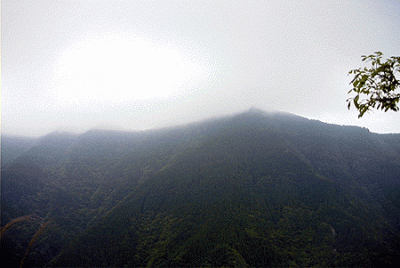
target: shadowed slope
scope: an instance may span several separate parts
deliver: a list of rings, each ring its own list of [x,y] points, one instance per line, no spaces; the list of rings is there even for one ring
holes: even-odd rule
[[[13,177],[34,166],[43,175],[35,177],[28,175],[18,177],[18,185],[30,182],[45,184],[32,193],[28,204],[22,197],[13,207],[25,207],[26,213],[37,213],[57,224],[55,232],[64,235],[59,244],[65,248],[50,262],[50,266],[277,266],[391,265],[398,257],[399,227],[400,219],[395,212],[399,210],[400,135],[379,135],[360,128],[331,125],[285,113],[268,113],[253,109],[244,113],[166,129],[137,132],[90,131],[65,142],[44,141],[16,160],[13,165],[22,168],[6,169],[3,181],[10,183]]]

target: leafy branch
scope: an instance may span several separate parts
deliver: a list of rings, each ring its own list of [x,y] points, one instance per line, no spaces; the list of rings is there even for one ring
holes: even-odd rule
[[[399,77],[400,71],[400,57],[391,57],[385,61],[382,61],[382,52],[376,52],[373,54],[368,56],[362,55],[362,62],[371,62],[371,68],[365,67],[351,70],[349,73],[354,75],[354,77],[350,83],[353,87],[348,93],[355,92],[357,96],[347,99],[348,105],[349,110],[352,104],[353,104],[359,112],[358,118],[360,118],[368,111],[374,108],[386,111],[390,110],[397,111],[399,110],[398,104],[400,99],[400,92],[398,92],[400,85]]]

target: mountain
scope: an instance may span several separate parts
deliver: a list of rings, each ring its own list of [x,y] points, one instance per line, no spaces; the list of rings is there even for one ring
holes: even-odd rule
[[[17,158],[2,171],[2,251],[7,253],[9,265],[20,265],[22,258],[26,266],[78,267],[125,266],[129,267],[146,266],[374,266],[394,266],[400,259],[400,134],[376,134],[362,128],[327,124],[286,113],[270,113],[254,109],[242,113],[171,128],[136,132],[124,132],[93,130],[80,135],[56,133],[43,137],[32,147]]]
[[[1,164],[2,168],[6,167],[7,165],[11,163],[18,157],[25,152],[30,148],[35,145],[36,141],[36,139],[35,138],[16,136],[5,135],[1,135]]]

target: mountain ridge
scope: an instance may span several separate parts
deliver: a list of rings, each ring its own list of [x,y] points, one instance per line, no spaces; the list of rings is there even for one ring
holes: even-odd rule
[[[37,214],[55,225],[45,241],[57,238],[55,254],[46,253],[39,264],[33,256],[30,263],[41,266],[233,266],[238,262],[243,266],[327,266],[342,265],[349,266],[381,264],[387,266],[399,258],[400,218],[396,212],[400,207],[400,134],[388,135],[376,134],[362,128],[332,125],[284,113],[268,113],[255,109],[238,114],[174,127],[136,132],[94,130],[75,136],[54,134],[46,138],[23,154],[2,171],[3,200],[7,206],[1,217],[11,221],[10,211],[23,211]],[[27,181],[41,185],[28,195],[22,186]],[[34,252],[49,252],[51,243],[38,244]],[[21,244],[23,240],[11,240],[15,244]],[[25,171],[38,170],[35,175]]]
[[[198,124],[205,123],[205,122],[230,118],[248,114],[256,115],[271,116],[282,116],[294,118],[301,120],[309,121],[318,122],[329,125],[341,127],[345,127],[368,130],[367,128],[353,125],[343,125],[332,123],[327,123],[317,119],[311,119],[288,112],[276,110],[267,111],[254,107],[253,107],[246,110],[231,114],[216,116],[177,125],[155,128],[148,129],[142,130],[125,130],[94,128],[86,131],[82,133],[77,133],[65,131],[56,131],[48,133],[38,137],[20,136],[18,135],[4,134],[1,136],[8,138],[37,139],[44,139],[57,136],[57,135],[74,136],[79,136],[99,132],[131,133],[154,131],[178,128]],[[396,135],[400,133],[375,133],[381,135]]]

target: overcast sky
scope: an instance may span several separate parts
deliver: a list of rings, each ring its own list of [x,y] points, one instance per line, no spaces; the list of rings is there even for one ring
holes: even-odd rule
[[[1,123],[2,133],[30,136],[39,136],[55,131],[83,132],[95,128],[132,130],[154,128],[185,123],[238,112],[254,107],[266,110],[285,111],[309,118],[342,125],[358,125],[379,133],[400,133],[400,112],[373,112],[358,120],[356,110],[346,110],[350,78],[347,71],[363,66],[360,56],[381,50],[385,57],[400,55],[400,1],[347,1],[343,0],[287,1],[245,1],[241,0],[211,1],[142,1],[2,0]]]

